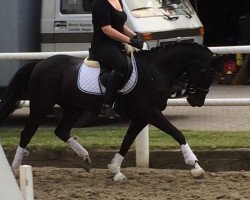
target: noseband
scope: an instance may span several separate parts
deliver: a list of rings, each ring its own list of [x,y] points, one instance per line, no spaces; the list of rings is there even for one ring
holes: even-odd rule
[[[194,84],[191,84],[188,79],[187,89],[186,87],[187,91],[187,93],[190,95],[194,95],[198,90],[201,94],[202,92],[205,96],[209,91],[209,89],[205,89],[200,87],[194,86]],[[209,72],[213,74],[214,75],[218,76],[219,74],[219,73],[215,71],[215,70],[210,67],[206,67],[200,70],[200,74],[207,72]]]
[[[202,92],[205,96],[209,91],[208,89],[204,89],[199,87],[195,87],[194,85],[190,84],[187,85],[187,90],[188,94],[193,95],[198,91],[200,91],[201,94]]]

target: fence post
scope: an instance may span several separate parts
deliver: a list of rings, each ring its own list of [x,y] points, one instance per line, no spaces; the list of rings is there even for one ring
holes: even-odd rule
[[[34,200],[33,185],[33,180],[32,167],[29,165],[24,165],[20,166],[20,185],[21,191],[25,200]]]
[[[23,197],[17,183],[9,164],[2,147],[0,143],[0,199],[3,200],[23,200]]]
[[[145,167],[145,168],[149,167],[149,125],[147,125],[139,134],[136,139],[136,166],[139,167]]]

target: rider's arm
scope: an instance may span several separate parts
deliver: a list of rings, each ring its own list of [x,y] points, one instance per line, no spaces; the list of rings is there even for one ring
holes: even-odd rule
[[[126,25],[123,26],[123,31],[125,35],[127,35],[130,39],[131,37],[131,39],[135,37],[136,33],[135,33]]]
[[[102,27],[102,31],[109,37],[115,40],[119,41],[123,43],[130,43],[130,37],[124,34],[123,34],[111,27],[111,25],[107,25]]]

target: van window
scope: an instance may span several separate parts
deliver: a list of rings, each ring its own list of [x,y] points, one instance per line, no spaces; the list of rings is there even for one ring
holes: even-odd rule
[[[92,5],[94,1],[95,0],[61,0],[61,13],[64,14],[90,14],[92,10]]]
[[[191,5],[188,0],[135,0],[126,0],[128,6],[131,11],[132,15],[135,17],[148,17],[161,16],[165,14],[170,15],[186,15],[187,13],[190,15],[194,13],[194,11]]]

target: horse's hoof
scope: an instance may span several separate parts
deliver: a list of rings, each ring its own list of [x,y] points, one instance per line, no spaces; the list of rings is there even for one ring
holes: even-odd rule
[[[205,171],[201,168],[193,168],[192,170],[191,168],[191,173],[193,177],[198,178],[200,178],[204,176],[205,175]]]
[[[193,177],[197,178],[201,178],[202,177],[205,175],[205,171],[201,168],[197,162],[196,162],[193,169],[191,169],[191,173]]]
[[[115,175],[113,180],[116,181],[122,181],[127,180],[126,176],[122,173],[120,172]]]
[[[86,157],[83,163],[83,167],[88,173],[90,171],[91,167],[91,161],[89,157]]]

